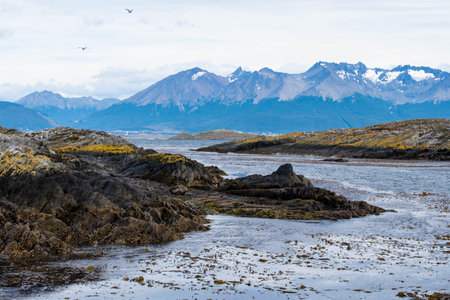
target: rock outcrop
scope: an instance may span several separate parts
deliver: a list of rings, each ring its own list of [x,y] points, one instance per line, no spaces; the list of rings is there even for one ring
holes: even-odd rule
[[[155,151],[140,149],[118,137],[99,132],[57,128],[27,135],[19,132],[0,133],[0,146],[3,151],[0,163],[0,253],[12,257],[61,256],[70,255],[77,246],[108,244],[137,245],[175,240],[182,237],[184,232],[207,229],[202,224],[206,221],[191,206],[182,200],[172,196],[169,186],[156,182],[123,175],[119,171],[128,163],[139,160],[146,161],[146,157]],[[196,167],[201,173],[202,165],[197,163]],[[201,178],[197,178],[197,184],[201,184]]]
[[[171,185],[181,184],[190,187],[206,188],[204,187],[214,188],[223,180],[221,176],[226,175],[223,171],[216,167],[206,167],[199,163],[189,159],[181,155],[176,155],[164,153],[155,153],[146,156],[142,159],[135,160],[125,166],[120,172],[126,176],[151,180]]]
[[[288,219],[328,219],[333,220],[364,216],[368,214],[378,214],[386,211],[382,208],[371,205],[363,201],[351,201],[328,190],[314,187],[304,176],[295,174],[291,164],[285,164],[272,174],[267,176],[253,175],[232,180],[227,180],[222,183],[219,190],[228,194],[239,196],[241,198],[231,197],[219,197],[207,199],[202,203],[203,207],[234,215],[256,217]]]

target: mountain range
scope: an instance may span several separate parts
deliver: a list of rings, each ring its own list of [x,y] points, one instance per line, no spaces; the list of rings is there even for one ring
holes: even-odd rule
[[[113,98],[108,98],[100,100],[90,97],[66,98],[59,94],[44,90],[45,91],[32,93],[16,101],[15,103],[22,105],[26,108],[33,109],[47,116],[55,122],[55,123],[67,126],[76,126],[78,122],[86,118],[94,112],[105,109],[121,101]]]
[[[110,130],[138,130],[152,132],[179,132],[183,131],[196,132],[223,128],[258,133],[281,133],[297,131],[324,130],[334,128],[360,127],[377,123],[417,118],[449,118],[450,111],[450,73],[436,69],[404,65],[391,69],[369,68],[361,63],[354,64],[318,62],[307,71],[300,74],[291,74],[279,72],[266,68],[252,72],[238,68],[226,77],[217,75],[200,68],[189,69],[170,76],[124,100],[106,99],[100,101],[90,97],[76,98],[65,98],[60,95],[46,91],[33,93],[16,102],[28,108],[34,109],[47,116],[57,124],[83,128]]]
[[[303,96],[315,96],[327,99],[338,100],[351,96],[356,93],[393,102],[395,104],[414,102],[450,100],[450,74],[439,70],[425,67],[401,66],[388,70],[367,68],[364,64],[360,63],[355,64],[318,62],[305,73],[297,74],[290,74],[279,72],[266,68],[253,72],[245,71],[240,67],[227,77],[219,76],[199,68],[187,70],[168,77],[127,99],[125,101],[139,105],[157,104],[168,105],[186,105],[191,106],[200,105],[207,101],[217,101],[228,104],[250,100],[256,103],[264,99],[277,99],[281,101],[288,101]]]

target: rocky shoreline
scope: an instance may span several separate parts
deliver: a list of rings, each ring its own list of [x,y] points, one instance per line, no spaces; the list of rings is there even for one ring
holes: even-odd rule
[[[320,132],[302,132],[260,139],[253,139],[230,142],[198,149],[198,151],[219,152],[223,153],[230,152],[264,154],[273,154],[277,153],[296,154],[358,158],[427,160],[446,161],[450,160],[450,119],[427,119],[425,120],[414,120],[382,124],[362,128],[331,130]]]
[[[285,165],[269,176],[254,175],[229,181],[221,177],[226,174],[216,167],[208,167],[180,155],[157,153],[150,149],[139,148],[119,137],[102,132],[59,128],[31,133],[27,133],[0,128],[0,254],[11,259],[48,258],[70,258],[78,247],[106,244],[121,245],[141,245],[171,241],[183,238],[183,233],[195,230],[207,230],[205,214],[213,211],[235,215],[271,218],[300,219],[342,219],[380,213],[384,210],[361,201],[350,201],[327,190],[316,188],[304,177],[293,172],[291,165]]]

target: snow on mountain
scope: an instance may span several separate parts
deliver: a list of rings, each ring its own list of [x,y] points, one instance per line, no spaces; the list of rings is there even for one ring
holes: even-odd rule
[[[186,106],[202,105],[210,101],[218,101],[225,104],[241,103],[251,99],[255,104],[264,99],[277,99],[281,101],[289,101],[301,96],[314,96],[339,101],[356,93],[390,101],[395,104],[422,102],[432,100],[440,101],[445,100],[450,100],[450,92],[448,86],[449,74],[440,70],[406,65],[387,70],[379,68],[368,68],[361,62],[356,64],[319,62],[302,74],[288,74],[265,68],[253,72],[245,71],[240,67],[226,77],[219,76],[202,69],[196,68],[177,73],[162,80],[126,100],[137,105],[157,104],[165,106],[178,106],[180,110],[184,110]]]
[[[302,89],[303,82],[294,75],[290,75],[285,73],[276,72],[268,68],[264,68],[258,71],[253,72],[243,71],[240,67],[234,72],[228,76],[229,82],[226,87],[224,87],[218,97],[224,103],[242,102],[248,100],[253,100],[254,103],[258,103],[261,99],[276,98],[280,100],[286,100],[291,99],[297,95],[299,89]]]
[[[193,68],[170,76],[158,82],[146,89],[125,100],[127,102],[139,105],[157,104],[165,106],[176,105],[182,110],[185,105],[194,106],[198,104],[202,104],[204,100],[210,99],[230,81],[227,78],[208,72],[199,68]]]
[[[198,72],[193,75],[192,75],[191,79],[192,77],[192,80],[196,80],[202,76],[207,72],[204,71],[200,71]]]
[[[435,78],[434,74],[430,73],[427,73],[423,70],[408,70],[408,74],[416,81],[427,80],[425,79]],[[439,80],[438,78],[437,80]]]
[[[228,79],[230,83],[235,81],[238,80],[238,79],[244,72],[242,68],[243,67],[238,67],[234,72],[227,76]]]
[[[448,83],[440,83],[449,79],[449,74],[440,70],[423,67],[418,67],[406,65],[397,67],[390,70],[386,70],[378,68],[367,68],[363,63],[351,64],[342,63],[338,64],[334,63],[319,62],[306,72],[303,75],[304,80],[310,82],[310,87],[306,90],[300,92],[300,95],[317,96],[339,100],[357,93],[390,101],[396,104],[422,102],[432,100],[440,101],[445,100],[450,100],[450,91],[448,91]]]

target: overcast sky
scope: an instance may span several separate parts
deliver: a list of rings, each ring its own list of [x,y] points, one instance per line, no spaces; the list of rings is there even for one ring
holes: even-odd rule
[[[47,89],[68,96],[85,96],[126,98],[168,75],[197,66],[225,76],[239,66],[249,70],[256,70],[266,66],[278,71],[297,73],[305,71],[317,61],[345,62],[354,63],[360,61],[371,67],[389,68],[400,64],[423,65],[450,70],[450,0],[399,1],[395,0],[244,0],[126,0],[0,0],[0,100],[15,100],[33,91]],[[124,8],[134,9],[130,15]],[[76,47],[89,47],[84,51]]]

